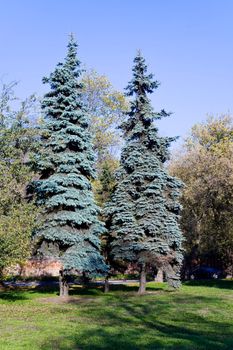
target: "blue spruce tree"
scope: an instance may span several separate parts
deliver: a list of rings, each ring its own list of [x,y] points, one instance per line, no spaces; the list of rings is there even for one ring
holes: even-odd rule
[[[82,102],[82,85],[77,79],[81,74],[80,63],[76,56],[77,44],[72,36],[68,45],[68,52],[64,62],[58,64],[54,72],[50,74],[49,78],[44,78],[42,82],[50,84],[51,90],[44,97],[42,104],[45,120],[42,131],[41,151],[36,157],[37,169],[40,173],[40,179],[34,183],[38,204],[44,207],[44,223],[35,234],[38,250],[45,255],[51,255],[59,258],[63,266],[60,277],[60,295],[68,295],[68,290],[67,276],[74,271],[80,274],[85,274],[89,276],[106,273],[107,268],[100,253],[100,242],[99,237],[105,230],[98,218],[99,210],[94,201],[90,181],[95,175],[94,166],[94,155],[92,147],[91,136],[88,130],[89,122],[89,116]]]
[[[105,209],[109,231],[109,238],[112,256],[116,260],[136,263],[140,271],[140,282],[139,293],[145,292],[146,284],[146,273],[151,266],[163,270],[166,275],[169,284],[175,288],[180,286],[180,269],[182,261],[182,235],[178,223],[180,211],[179,197],[182,184],[179,180],[168,175],[163,163],[169,158],[168,147],[175,138],[167,137],[160,137],[154,121],[169,115],[163,109],[158,114],[154,112],[147,95],[153,92],[159,85],[157,81],[153,81],[153,74],[147,75],[147,67],[144,59],[139,52],[134,60],[133,77],[126,88],[128,96],[135,96],[128,113],[128,119],[120,126],[124,133],[125,145],[121,154],[120,166],[116,174],[117,184],[111,198]]]

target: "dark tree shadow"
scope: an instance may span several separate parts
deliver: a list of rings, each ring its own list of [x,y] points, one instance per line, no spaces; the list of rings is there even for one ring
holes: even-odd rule
[[[233,290],[233,280],[218,280],[213,279],[209,280],[197,280],[187,281],[182,284],[189,286],[211,287],[223,289],[228,289]]]
[[[26,296],[24,291],[20,290],[13,290],[15,291],[9,290],[5,290],[7,291],[0,291],[0,300],[8,301],[9,302],[14,302],[22,300],[28,300],[30,299]]]
[[[72,284],[70,286],[69,295],[72,296],[96,296],[103,295],[104,286],[98,283],[90,283],[86,285],[82,285]],[[116,292],[120,293],[125,292],[130,293],[134,293],[136,294],[138,290],[138,286],[133,285],[119,284],[111,284],[110,286],[110,290],[108,294],[114,293]],[[41,284],[36,287],[32,290],[32,292],[39,293],[50,293],[54,294],[59,295],[59,287],[57,284],[53,283],[49,283],[45,284]],[[149,285],[147,288],[147,292],[150,293],[165,290],[159,286],[155,286],[151,287]]]

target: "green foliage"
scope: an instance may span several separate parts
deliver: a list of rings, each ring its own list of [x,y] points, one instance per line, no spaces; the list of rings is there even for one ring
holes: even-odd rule
[[[175,156],[170,164],[170,172],[175,175],[180,177],[186,184],[182,197],[183,213],[181,222],[186,238],[185,246],[186,250],[186,269],[190,268],[193,264],[202,263],[208,263],[212,265],[219,265],[224,268],[232,275],[233,265],[233,219],[232,215],[233,207],[233,121],[231,116],[224,115],[216,118],[211,117],[204,123],[195,125],[191,130],[190,136],[186,139],[181,151]]]
[[[50,84],[51,91],[45,95],[42,104],[45,120],[42,130],[42,149],[36,157],[37,168],[40,172],[40,179],[33,184],[37,193],[37,204],[44,206],[44,215],[45,223],[36,233],[35,238],[42,254],[50,254],[61,259],[66,274],[73,270],[79,273],[95,274],[104,273],[107,269],[99,252],[100,246],[99,237],[104,231],[103,224],[98,220],[99,210],[94,201],[90,181],[95,177],[94,164],[94,155],[89,128],[89,116],[83,102],[83,84],[77,81],[82,71],[76,56],[77,45],[72,37],[68,45],[68,52],[64,63],[59,63],[54,72],[50,74],[49,78],[44,78],[44,82]]]
[[[102,163],[102,168],[97,179],[94,181],[93,185],[94,187],[95,197],[99,206],[104,207],[105,203],[110,199],[111,193],[112,193],[116,183],[115,180],[114,173],[117,168],[118,164],[119,163],[115,160],[111,161],[108,159],[109,160]]]
[[[89,127],[93,137],[93,143],[96,161],[95,163],[95,167],[97,171],[97,178],[92,182],[95,198],[98,204],[103,207],[108,200],[115,185],[114,173],[117,168],[119,163],[118,159],[119,147],[122,141],[120,131],[118,127],[126,118],[125,112],[127,111],[129,107],[128,102],[124,94],[114,89],[106,76],[98,75],[96,71],[92,70],[84,74],[82,81],[84,85],[83,94],[83,98],[90,114],[91,121]],[[109,257],[108,253],[109,249],[107,237],[106,233],[101,236],[101,250],[107,261],[109,261]],[[113,266],[113,261],[110,262]]]
[[[35,102],[34,95],[22,102],[18,110],[13,110],[10,103],[17,98],[14,97],[14,89],[16,82],[3,86],[0,96],[0,114],[1,118],[0,131],[0,274],[1,276],[6,268],[17,263],[23,263],[25,259],[30,256],[31,248],[31,233],[35,226],[35,222],[38,212],[32,201],[29,203],[26,197],[26,187],[29,181],[31,181],[34,175],[27,163],[30,158],[30,154],[36,146],[36,133],[34,128],[29,121],[30,113]]]
[[[158,82],[153,80],[152,74],[146,75],[147,69],[144,59],[139,52],[134,61],[133,78],[127,88],[128,95],[136,97],[131,103],[131,107],[128,113],[128,119],[121,125],[126,143],[122,151],[119,170],[116,175],[117,184],[111,200],[107,205],[105,212],[108,218],[109,238],[112,248],[111,253],[115,260],[122,260],[136,263],[140,266],[155,266],[164,270],[171,285],[175,287],[179,287],[179,273],[182,260],[182,237],[178,222],[180,210],[179,198],[182,185],[176,178],[169,176],[162,164],[168,159],[168,147],[175,138],[163,138],[158,136],[158,130],[153,121],[168,115],[164,110],[158,113],[154,112],[147,95],[159,86]]]
[[[93,69],[89,72],[84,74],[82,81],[84,85],[83,94],[83,98],[87,106],[91,119],[90,130],[93,135],[93,145],[97,160],[96,165],[98,172],[101,172],[102,166],[106,161],[114,159],[121,141],[119,130],[117,128],[119,125],[125,118],[124,112],[128,109],[128,103],[124,95],[120,92],[114,89],[106,76],[98,75]]]
[[[4,273],[4,269],[8,267],[13,266],[16,264],[22,264],[26,259],[30,257],[31,249],[31,237],[32,231],[35,227],[36,214],[34,205],[23,202],[22,203],[18,203],[11,207],[6,215],[0,214],[0,276]]]

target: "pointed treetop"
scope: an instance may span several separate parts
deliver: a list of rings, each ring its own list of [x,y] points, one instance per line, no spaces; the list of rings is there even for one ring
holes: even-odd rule
[[[75,36],[75,35],[72,31],[70,34],[69,32],[69,37],[70,41],[76,41]]]
[[[146,95],[146,93],[151,93],[158,87],[160,83],[156,80],[153,80],[153,74],[146,74],[147,72],[147,65],[146,65],[144,57],[142,55],[141,50],[138,50],[137,53],[136,57],[134,59],[134,65],[132,70],[133,72],[133,79],[131,80],[126,88],[128,97],[129,96],[133,96],[131,95],[135,94],[139,96],[142,95]]]
[[[146,130],[150,127],[154,130],[156,130],[155,126],[153,125],[153,121],[168,116],[172,113],[167,113],[164,109],[159,112],[155,112],[152,105],[150,100],[147,95],[152,93],[160,84],[158,81],[153,79],[153,74],[147,74],[147,66],[144,58],[139,50],[135,58],[134,59],[134,63],[132,71],[133,73],[133,77],[126,88],[127,91],[126,96],[133,96],[134,94],[134,99],[130,103],[130,110],[126,114],[130,117],[122,123],[120,127],[124,131],[126,139],[134,139],[146,134],[147,134]]]
[[[72,33],[70,34],[69,35],[69,41],[67,46],[68,50],[68,54],[71,50],[73,52],[74,50],[76,54],[77,50],[77,46],[78,48],[77,42],[73,33]]]
[[[141,49],[137,49],[137,55],[135,56],[139,56],[142,57],[142,53]]]
[[[53,90],[58,87],[56,86],[62,83],[64,84],[64,79],[69,80],[70,78],[70,73],[73,77],[76,85],[77,85],[76,80],[82,73],[83,71],[84,70],[80,68],[81,63],[77,58],[77,49],[78,45],[75,39],[73,34],[70,34],[70,38],[67,47],[67,53],[64,62],[59,62],[56,66],[54,72],[50,73],[50,77],[44,77],[42,80],[43,83],[50,83],[51,85],[52,90]],[[81,87],[81,83],[79,83],[78,86]]]
[[[78,45],[74,35],[72,32],[69,36],[69,41],[67,46],[68,50],[65,60],[65,65],[74,70],[80,65],[80,61],[77,58],[77,49]],[[80,73],[76,75],[79,76],[81,72],[78,72]]]

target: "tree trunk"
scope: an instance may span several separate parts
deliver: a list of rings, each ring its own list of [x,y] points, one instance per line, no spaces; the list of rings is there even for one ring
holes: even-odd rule
[[[59,281],[60,293],[60,297],[67,297],[69,294],[69,287],[67,279],[67,276],[65,275],[63,270],[60,270]]]
[[[139,287],[138,294],[142,295],[143,294],[145,293],[146,289],[146,271],[145,264],[143,264],[141,268],[140,276]]]
[[[84,271],[82,274],[82,284],[86,287],[88,287],[89,283],[90,283],[90,279]]]
[[[19,275],[20,277],[24,277],[25,271],[24,267],[25,269],[25,264],[19,264],[20,270],[19,271]]]
[[[4,270],[0,269],[0,289],[4,289],[5,287],[3,281],[3,271]]]
[[[154,282],[159,282],[160,283],[164,282],[163,275],[163,270],[162,269],[158,269],[157,272],[157,274],[154,280],[156,281]]]
[[[108,293],[109,291],[109,278],[107,277],[105,278],[104,293]]]

